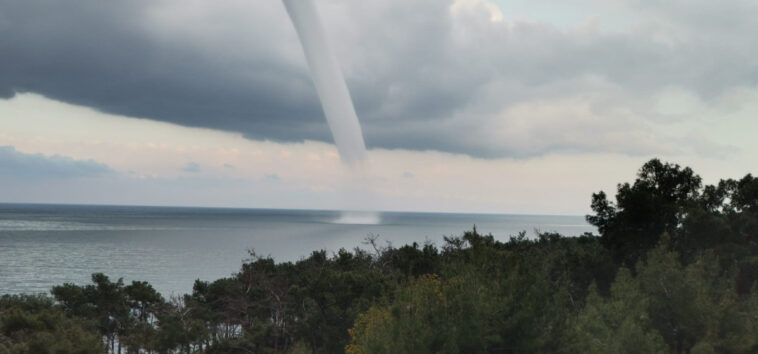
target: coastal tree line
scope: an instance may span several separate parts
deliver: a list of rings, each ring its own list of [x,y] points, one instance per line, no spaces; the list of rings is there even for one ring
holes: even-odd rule
[[[234,276],[210,282],[196,281],[191,294],[166,300],[146,282],[126,283],[94,273],[91,285],[64,284],[53,288],[50,295],[7,295],[0,298],[0,353],[385,353],[466,352],[513,353],[517,352],[614,353],[758,353],[758,180],[751,175],[704,186],[700,177],[688,168],[653,159],[643,165],[634,182],[619,184],[613,199],[601,191],[592,195],[589,221],[600,233],[568,237],[553,233],[539,233],[532,239],[523,232],[503,242],[474,228],[460,236],[446,237],[441,245],[415,243],[396,248],[369,237],[365,249],[341,250],[333,254],[318,250],[300,261],[280,263],[253,253]]]

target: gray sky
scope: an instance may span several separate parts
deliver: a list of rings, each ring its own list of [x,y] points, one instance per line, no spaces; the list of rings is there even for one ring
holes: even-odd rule
[[[294,30],[280,1],[25,1],[0,1],[0,147],[1,201],[82,202],[146,204],[509,212],[582,214],[588,210],[590,193],[630,179],[642,163],[653,156],[692,166],[710,182],[756,170],[758,145],[753,137],[758,109],[758,49],[752,37],[758,30],[758,4],[748,0],[640,1],[450,0],[317,1],[319,10],[355,102],[370,152],[371,167],[356,182],[341,169]]]

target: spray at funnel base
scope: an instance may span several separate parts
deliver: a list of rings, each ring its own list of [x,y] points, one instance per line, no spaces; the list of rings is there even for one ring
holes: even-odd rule
[[[332,52],[314,4],[312,0],[282,0],[285,6],[299,37],[323,111],[332,134],[341,159],[349,167],[349,171],[355,178],[365,174],[366,164],[366,148],[360,124],[344,78],[337,61]],[[343,212],[343,216],[334,222],[338,223],[365,224],[379,224],[379,214],[363,212]],[[346,193],[345,197],[351,197]]]
[[[370,225],[375,225],[381,223],[381,217],[378,212],[368,211],[343,211],[339,217],[332,222],[338,224]]]

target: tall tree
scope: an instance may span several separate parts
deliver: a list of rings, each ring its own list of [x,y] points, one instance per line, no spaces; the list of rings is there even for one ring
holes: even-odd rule
[[[675,236],[681,227],[689,209],[697,204],[701,188],[701,178],[688,167],[683,168],[676,164],[664,163],[657,159],[652,159],[643,165],[638,173],[638,177],[633,184],[625,183],[618,185],[615,203],[608,200],[606,194],[602,191],[592,195],[591,207],[595,215],[587,215],[587,221],[598,228],[603,244],[613,252],[616,259],[628,266],[633,266],[639,258],[656,245],[661,235],[665,232]]]

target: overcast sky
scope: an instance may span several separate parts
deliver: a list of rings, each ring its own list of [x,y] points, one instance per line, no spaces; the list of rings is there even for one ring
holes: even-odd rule
[[[296,208],[361,209],[526,213],[583,214],[589,211],[590,193],[602,189],[613,192],[616,183],[631,180],[640,165],[653,156],[692,167],[710,183],[758,171],[758,62],[754,34],[758,32],[758,3],[751,0],[568,0],[559,2],[542,0],[446,0],[316,1],[333,48],[345,74],[369,149],[369,163],[359,177],[342,167],[320,107],[298,39],[280,0],[178,1],[0,0],[0,202],[44,202]]]

